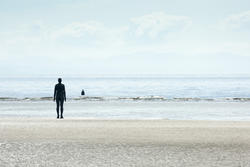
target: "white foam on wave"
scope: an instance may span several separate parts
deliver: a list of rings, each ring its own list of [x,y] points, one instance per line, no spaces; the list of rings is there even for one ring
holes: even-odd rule
[[[153,96],[145,96],[125,97],[121,97],[109,96],[105,97],[97,96],[85,96],[73,97],[67,98],[67,100],[72,101],[157,101],[176,102],[198,102],[203,101],[214,102],[212,101],[219,102],[224,102],[222,101],[231,102],[250,102],[250,98],[246,97],[235,97],[215,98],[207,98],[187,97],[179,97],[169,98],[161,96],[155,96],[151,95]],[[23,98],[5,97],[0,97],[0,101],[32,101],[30,102],[37,101],[52,101],[53,99],[53,97],[27,97]]]

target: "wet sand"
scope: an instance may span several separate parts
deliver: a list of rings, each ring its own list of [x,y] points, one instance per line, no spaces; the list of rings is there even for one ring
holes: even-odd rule
[[[211,166],[250,166],[250,122],[238,121],[181,121],[159,120],[87,120],[80,118],[67,118],[63,120],[59,120],[46,118],[0,118],[0,166],[54,166],[120,166],[124,167],[129,166]]]

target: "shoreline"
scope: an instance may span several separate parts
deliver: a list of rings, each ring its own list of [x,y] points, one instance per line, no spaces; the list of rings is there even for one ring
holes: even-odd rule
[[[98,101],[86,102],[69,102],[67,101],[64,105],[64,114],[65,118],[74,118],[101,119],[107,119],[114,120],[118,119],[125,120],[186,120],[213,120],[250,121],[250,103],[246,102],[110,102],[102,102]],[[56,114],[56,106],[55,102],[0,102],[0,118],[7,117],[18,118],[23,117],[30,118],[55,118]]]
[[[68,97],[66,101],[73,102],[117,102],[167,102],[250,102],[250,97],[169,97],[154,95],[150,95],[152,96],[133,96],[129,97],[125,96],[84,96]],[[53,102],[53,97],[48,96],[50,97],[0,97],[0,102]]]

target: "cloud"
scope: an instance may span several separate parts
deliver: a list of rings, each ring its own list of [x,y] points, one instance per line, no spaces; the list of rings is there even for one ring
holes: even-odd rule
[[[208,55],[232,54],[237,55],[249,56],[250,43],[247,41],[228,41],[217,41],[214,39],[211,41],[206,41],[202,33],[200,34],[195,33],[187,34],[191,31],[185,31],[180,33],[193,23],[190,18],[185,16],[180,16],[168,15],[163,12],[157,12],[139,17],[131,18],[131,24],[115,26],[106,25],[105,23],[97,21],[70,22],[62,25],[47,24],[41,21],[37,21],[16,27],[5,32],[0,31],[0,53],[4,56],[0,56],[0,61],[14,62],[28,64],[38,62],[42,65],[54,64],[63,63],[81,64],[84,62],[99,62],[106,61],[121,57],[125,60],[132,60],[137,56],[144,61],[143,57],[150,57],[154,59],[158,55],[166,56],[166,60],[177,55],[186,59],[190,56],[197,56],[197,58],[205,57]],[[167,34],[169,38],[163,38],[159,41],[155,40],[151,40],[151,38],[158,38]],[[145,35],[147,38],[140,38]],[[128,67],[131,64],[127,63]]]
[[[93,60],[104,59],[117,56],[132,56],[137,53],[146,51],[149,46],[144,43],[140,43],[135,36],[130,34],[144,35],[142,34],[148,35],[151,37],[155,37],[162,33],[185,29],[191,22],[190,18],[183,16],[178,16],[168,15],[162,12],[157,12],[140,17],[132,18],[132,24],[116,26],[117,27],[108,26],[101,22],[92,20],[88,21],[67,23],[62,25],[47,24],[40,20],[35,21],[28,24],[24,24],[9,30],[0,34],[1,53],[7,53],[11,56],[4,58],[10,60],[15,59],[24,60],[24,58],[34,59],[41,58],[39,59],[49,58],[56,61],[58,57],[64,57],[64,61],[75,60],[84,60],[88,59]],[[158,47],[165,46],[165,43]]]
[[[79,38],[87,34],[91,34],[93,35],[98,33],[104,31],[104,28],[105,29],[103,24],[99,22],[95,21],[89,21],[87,22],[75,22],[64,26],[60,28],[52,34],[54,38],[55,37],[67,36],[71,36],[74,37]]]
[[[60,56],[66,61],[91,59],[89,60],[98,59],[105,59],[110,57],[119,55],[124,53],[125,46],[125,37],[129,27],[123,26],[113,28],[113,27],[106,26],[102,23],[97,21],[75,22],[59,26],[59,25],[46,24],[40,21],[34,21],[33,23],[20,25],[5,32],[0,32],[0,53],[2,53],[0,59],[13,61],[14,59],[23,61],[25,58],[32,59],[38,59],[39,57],[42,59],[49,58],[56,61]]]
[[[163,12],[156,12],[154,13],[145,15],[140,17],[132,18],[131,21],[137,26],[136,33],[138,36],[147,35],[152,38],[156,37],[157,36],[161,33],[167,32],[174,31],[182,30],[188,27],[192,22],[190,18],[186,16],[183,16],[169,15]]]
[[[64,53],[67,53],[79,58],[95,59],[100,58],[98,59],[103,59],[107,58],[121,54],[124,48],[126,32],[128,31],[128,27],[124,26],[117,27],[115,28],[107,26],[100,22],[96,21],[89,21],[85,22],[76,22],[62,26],[55,31],[51,32],[51,36],[55,44],[56,45],[64,50]]]
[[[250,27],[250,10],[248,11],[242,12],[237,14],[233,14],[224,19],[224,20],[220,25],[220,26],[222,29],[226,29],[230,28],[231,29],[249,29]]]

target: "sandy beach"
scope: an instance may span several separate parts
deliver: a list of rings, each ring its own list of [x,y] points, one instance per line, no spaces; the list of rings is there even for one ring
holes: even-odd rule
[[[63,166],[147,166],[230,166],[250,166],[250,122],[244,121],[181,121],[159,120],[88,120],[80,118],[67,118],[63,120],[58,120],[51,118],[0,118],[0,166]]]

